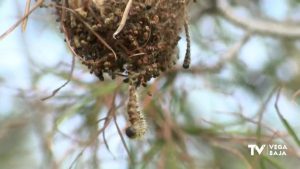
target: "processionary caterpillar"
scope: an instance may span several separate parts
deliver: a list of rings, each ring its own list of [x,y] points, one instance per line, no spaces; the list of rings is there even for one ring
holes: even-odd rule
[[[138,107],[137,90],[136,86],[131,84],[130,86],[129,84],[129,99],[127,107],[127,111],[129,118],[130,126],[126,128],[126,135],[130,138],[132,139],[141,138],[143,137],[147,130],[147,124],[144,115],[141,111],[138,110],[139,106]]]

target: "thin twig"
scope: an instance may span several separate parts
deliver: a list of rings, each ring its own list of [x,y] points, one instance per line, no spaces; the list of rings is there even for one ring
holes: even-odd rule
[[[81,157],[84,152],[88,146],[89,146],[93,144],[96,139],[97,141],[97,139],[99,135],[100,134],[104,131],[109,124],[112,116],[113,116],[115,111],[116,111],[116,109],[120,107],[123,104],[120,104],[120,105],[116,107],[114,103],[115,103],[116,96],[116,92],[115,92],[112,100],[112,106],[108,113],[107,117],[103,118],[103,121],[105,118],[104,125],[97,133],[93,139],[91,139],[91,141],[85,145],[85,146],[81,151],[76,157],[71,164],[69,168],[70,169],[72,169],[74,165],[79,158],[80,157]],[[117,88],[115,91],[118,91]],[[97,123],[99,121],[98,119]],[[100,120],[102,120],[101,118]]]
[[[83,154],[87,147],[88,146],[84,147],[76,157],[72,162],[69,168],[70,169],[72,169],[74,165],[75,165],[77,161]]]
[[[123,145],[128,155],[129,159],[131,159],[130,153],[125,141],[124,136],[123,138],[122,132],[119,126],[118,125],[116,115],[114,111],[113,118],[114,122],[117,129],[119,135],[121,139]]]
[[[70,38],[66,38],[66,42],[68,47],[71,51],[73,55],[72,56],[72,63],[71,68],[67,81],[58,88],[53,91],[51,95],[41,99],[43,101],[48,99],[54,97],[57,93],[58,92],[70,82],[72,78],[75,66],[75,55],[78,58],[80,58],[75,51],[71,45],[71,43],[69,39]],[[64,33],[67,35],[67,33],[66,29],[63,24],[62,28]]]
[[[219,143],[215,141],[211,141],[213,146],[218,147],[222,149],[226,150],[230,152],[238,157],[243,161],[244,161],[245,166],[246,164],[247,169],[253,169],[253,168],[249,162],[243,154],[234,148],[233,147],[229,147],[223,144]]]
[[[217,4],[216,6],[218,13],[218,14],[237,26],[247,30],[249,30],[262,35],[266,35],[295,39],[300,38],[300,26],[283,23],[278,22],[274,22],[258,19],[260,18],[252,18],[242,17],[236,14],[235,15],[234,9],[231,8],[229,4],[228,0],[217,0]]]
[[[30,6],[31,0],[27,0],[25,10],[25,12],[24,16],[27,15],[30,10]],[[26,30],[26,28],[28,20],[28,16],[23,20],[22,27],[22,31],[25,32]]]
[[[116,53],[110,45],[97,33],[96,33],[88,23],[84,21],[80,15],[75,11],[74,10],[64,6],[60,6],[55,4],[50,4],[58,8],[64,9],[70,12],[80,20],[87,29],[88,27],[88,29],[102,44],[112,52],[115,58],[116,60],[117,58],[117,57]]]
[[[106,130],[103,130],[102,135],[102,139],[103,137],[104,144],[106,148],[110,153],[110,155],[111,153],[113,157],[114,157],[113,153],[111,151],[106,138],[105,133]]]
[[[109,110],[108,115],[106,118],[107,120],[108,118],[110,122],[111,117],[111,115],[112,117],[114,113],[117,108],[116,106],[115,108],[115,102],[116,94],[114,94],[111,105],[111,108]],[[113,157],[115,157],[113,153],[111,151],[105,136],[105,130],[103,130],[102,135],[105,146],[107,150],[111,153]],[[107,123],[106,120],[105,123]]]
[[[27,13],[19,20],[14,24],[6,31],[2,34],[0,36],[0,40],[4,39],[4,38],[17,28],[24,20],[25,19],[35,10],[43,4],[44,0],[38,0],[38,1],[30,11],[27,12],[29,13]]]
[[[56,92],[58,92],[70,82],[72,78],[74,70],[75,64],[75,57],[76,56],[72,55],[72,62],[71,69],[68,76],[67,81],[59,87],[53,91],[51,95],[43,98],[40,100],[44,101],[53,97],[58,93]]]
[[[294,103],[296,99],[300,94],[300,89],[299,89],[293,94],[292,99],[292,100]]]
[[[268,95],[266,99],[262,104],[262,105],[258,111],[257,114],[258,115],[257,128],[256,132],[257,138],[257,143],[260,143],[261,136],[262,124],[263,115],[265,111],[268,104],[277,88],[275,86],[275,88],[271,90],[270,94]]]
[[[121,32],[124,27],[126,23],[126,21],[128,17],[129,12],[132,5],[133,0],[129,0],[124,11],[121,21],[116,31],[114,32],[113,37],[115,39],[116,39],[116,35],[117,35]]]
[[[279,117],[284,126],[288,131],[288,132],[300,148],[300,140],[297,135],[288,122],[285,118],[281,113],[278,105],[281,89],[283,87],[279,87],[278,92],[276,98],[275,104],[274,104],[277,114]]]
[[[82,142],[76,138],[73,137],[67,134],[62,131],[57,127],[56,126],[56,131],[64,137],[72,141],[77,143],[82,144]]]

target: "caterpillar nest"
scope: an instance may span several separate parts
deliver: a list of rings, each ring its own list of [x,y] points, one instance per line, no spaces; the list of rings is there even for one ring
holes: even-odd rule
[[[124,82],[135,82],[129,86],[134,86],[135,89],[142,85],[145,87],[148,81],[159,76],[161,72],[171,68],[176,63],[177,59],[176,47],[180,38],[179,34],[184,27],[189,42],[185,12],[186,6],[190,0],[54,0],[62,29],[69,44],[80,59],[83,64],[87,66],[91,73],[95,74],[100,80],[104,80],[104,74],[109,75],[113,80],[117,76],[121,76]],[[184,63],[184,68],[188,68],[190,60],[189,55],[189,49],[187,49],[187,54]],[[128,108],[129,118],[132,117]],[[128,104],[130,104],[130,97]]]

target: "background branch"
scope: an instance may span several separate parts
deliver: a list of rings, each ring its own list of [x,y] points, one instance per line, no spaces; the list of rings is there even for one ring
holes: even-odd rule
[[[296,39],[300,38],[300,26],[298,25],[293,25],[286,23],[269,21],[258,18],[248,18],[239,16],[235,13],[233,8],[229,6],[228,0],[217,0],[217,6],[216,6],[218,14],[228,20],[230,22],[241,28],[252,31],[257,34],[275,36],[285,38]]]

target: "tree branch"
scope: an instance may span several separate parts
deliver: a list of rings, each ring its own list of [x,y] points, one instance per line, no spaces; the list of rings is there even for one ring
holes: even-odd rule
[[[230,22],[241,28],[246,29],[258,34],[264,35],[275,36],[285,38],[295,39],[300,38],[300,26],[296,25],[286,24],[288,23],[276,22],[269,21],[258,19],[260,18],[248,18],[239,16],[234,13],[234,9],[229,6],[228,0],[217,0],[216,8],[219,14]]]

